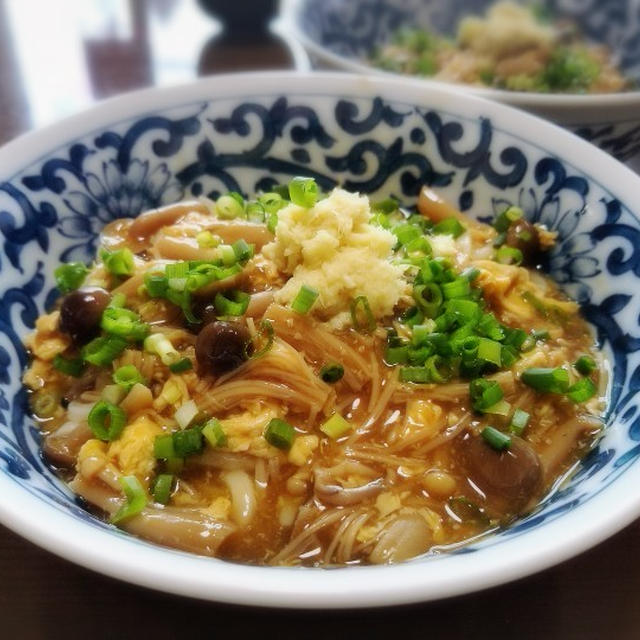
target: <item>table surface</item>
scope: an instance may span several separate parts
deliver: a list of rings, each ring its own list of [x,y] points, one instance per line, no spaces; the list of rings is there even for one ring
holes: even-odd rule
[[[585,554],[533,577],[477,594],[440,602],[390,609],[330,613],[273,611],[204,603],[148,591],[97,575],[50,555],[0,526],[0,626],[6,638],[92,637],[137,636],[142,631],[155,638],[174,637],[180,632],[204,631],[221,637],[227,632],[238,638],[262,632],[282,638],[368,636],[383,637],[399,629],[404,637],[483,637],[507,635],[521,638],[631,638],[640,636],[640,606],[636,603],[640,587],[640,520],[620,533]],[[183,82],[211,72],[255,68],[290,68],[294,57],[279,37],[246,37],[247,42],[223,36],[220,24],[193,0],[66,0],[60,3],[43,0],[0,0],[0,142],[79,110],[98,99],[143,86]]]

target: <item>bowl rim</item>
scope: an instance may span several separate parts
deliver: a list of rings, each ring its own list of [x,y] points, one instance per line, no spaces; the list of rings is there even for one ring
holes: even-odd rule
[[[579,506],[544,524],[473,553],[456,553],[386,567],[350,567],[333,570],[250,566],[231,563],[156,546],[115,530],[102,529],[38,498],[7,473],[0,473],[0,521],[27,539],[60,556],[95,571],[153,589],[219,602],[286,608],[350,608],[393,605],[432,600],[480,590],[535,573],[586,550],[626,526],[640,515],[640,494],[635,490],[640,480],[640,460],[636,459],[605,487]],[[26,133],[0,149],[0,166],[7,167],[7,176],[24,169],[40,157],[90,133],[148,113],[177,108],[201,101],[247,98],[274,94],[273,87],[287,87],[276,94],[342,96],[367,100],[379,96],[393,103],[401,95],[404,102],[458,112],[460,118],[490,117],[504,134],[522,139],[522,130],[530,131],[528,144],[542,148],[547,154],[561,158],[574,168],[591,176],[594,166],[606,179],[606,188],[623,203],[632,201],[640,189],[640,177],[604,152],[576,136],[533,115],[447,87],[425,89],[423,83],[409,78],[388,78],[332,73],[269,72],[212,76],[181,86],[145,89],[118,96],[43,129]]]
[[[565,114],[573,114],[586,110],[597,110],[606,109],[607,121],[617,113],[620,117],[614,121],[627,122],[629,118],[640,105],[640,89],[622,92],[594,94],[548,93],[513,91],[482,87],[461,83],[446,82],[415,75],[404,75],[381,69],[355,58],[351,59],[336,53],[312,39],[300,26],[299,18],[304,0],[281,0],[281,14],[283,27],[289,31],[292,37],[300,41],[308,52],[339,69],[354,73],[396,78],[412,78],[426,85],[436,88],[456,87],[469,94],[483,98],[494,100],[516,107],[526,109],[553,109],[563,121],[570,121]],[[584,117],[579,117],[576,122],[581,125],[585,121]],[[639,120],[640,115],[632,119]]]

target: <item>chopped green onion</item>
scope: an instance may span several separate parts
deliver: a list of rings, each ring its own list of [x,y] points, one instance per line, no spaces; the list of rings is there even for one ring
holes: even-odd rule
[[[471,381],[469,385],[469,392],[473,408],[477,411],[484,412],[489,408],[495,405],[503,399],[504,395],[503,391],[498,382],[482,378],[478,378]]]
[[[345,418],[338,413],[334,413],[331,417],[320,426],[320,430],[332,439],[336,440],[351,430],[352,426]]]
[[[375,319],[371,310],[367,296],[360,295],[351,301],[350,310],[353,327],[359,332],[372,332],[375,328]]]
[[[114,372],[113,377],[114,382],[128,392],[135,384],[140,383],[144,384],[144,379],[136,367],[130,364],[131,365],[125,365],[120,367]]]
[[[130,249],[125,248],[111,252],[104,250],[99,254],[104,263],[105,268],[112,274],[116,276],[129,276],[133,274],[134,270],[134,259],[133,254]]]
[[[478,332],[494,341],[500,341],[504,339],[505,335],[505,330],[492,313],[484,313],[480,319],[478,326]]]
[[[565,393],[569,387],[569,375],[566,369],[558,367],[559,368],[531,368],[524,371],[521,376],[522,382],[536,390],[542,392],[561,393]]]
[[[147,497],[144,489],[135,475],[123,476],[119,478],[119,482],[125,494],[126,501],[110,519],[111,524],[115,524],[139,514],[144,509],[147,504]]]
[[[154,458],[161,459],[169,460],[177,457],[175,452],[173,436],[170,434],[156,436],[154,443]]]
[[[317,200],[318,194],[318,188],[316,182],[312,178],[298,177],[294,177],[289,184],[289,194],[291,202],[301,207],[310,208],[314,206]]]
[[[461,298],[465,298],[469,296],[471,292],[470,281],[465,278],[458,278],[450,282],[441,283],[441,288],[445,299]]]
[[[435,317],[443,302],[443,296],[441,288],[436,284],[432,282],[425,283],[414,286],[413,291],[413,297],[421,311],[429,318]]]
[[[393,226],[392,232],[397,237],[399,245],[405,246],[420,238],[422,234],[420,229],[415,226],[408,223]]]
[[[78,288],[81,286],[90,270],[87,266],[80,262],[71,262],[58,266],[54,271],[54,275],[58,289],[63,295]]]
[[[190,425],[199,412],[197,405],[192,399],[183,404],[175,411],[174,418],[181,428],[184,429]]]
[[[264,205],[260,202],[256,201],[252,201],[247,203],[246,208],[246,212],[247,220],[251,222],[260,223],[264,223],[266,219],[266,213]]]
[[[232,290],[225,293],[220,292],[216,293],[214,300],[214,304],[217,314],[221,316],[242,316],[247,310],[250,300],[250,295],[245,292],[238,290]]]
[[[189,270],[189,262],[181,261],[167,264],[165,268],[165,276],[170,280],[179,280],[184,279],[187,277]]]
[[[518,352],[512,347],[508,345],[503,345],[501,351],[501,366],[508,369],[518,360],[519,356]]]
[[[112,404],[117,405],[123,400],[127,393],[122,387],[117,384],[108,384],[103,387],[100,398]]]
[[[511,404],[503,399],[485,409],[483,412],[485,414],[498,415],[503,416],[507,416],[511,409]]]
[[[477,320],[480,312],[480,307],[478,303],[471,300],[468,300],[459,298],[449,300],[446,304],[446,312],[451,314],[464,323],[471,322]]]
[[[417,307],[411,307],[405,311],[401,318],[401,321],[408,326],[411,327],[415,326],[417,324],[421,324],[424,320],[424,316],[421,310]]]
[[[60,406],[60,397],[58,393],[40,390],[31,398],[31,407],[33,412],[37,417],[45,419],[53,417]]]
[[[85,361],[98,366],[104,366],[108,365],[117,357],[122,353],[127,346],[127,341],[117,336],[107,336],[94,339],[82,348],[82,357]]]
[[[53,360],[53,365],[55,369],[66,375],[74,377],[80,377],[84,371],[85,367],[85,363],[82,358],[67,359],[60,355],[56,355]]]
[[[160,504],[166,505],[169,501],[174,483],[174,476],[171,474],[161,474],[156,477],[153,486],[152,493],[154,501]]]
[[[212,418],[206,422],[202,429],[202,434],[211,446],[215,448],[225,446],[227,443],[227,437],[220,422],[216,418]]]
[[[480,270],[475,267],[467,267],[460,273],[460,277],[463,277],[472,282],[480,275]]]
[[[217,198],[216,203],[216,212],[219,218],[226,219],[232,219],[244,216],[244,207],[242,198],[239,199],[234,197],[235,191]]]
[[[174,449],[176,456],[181,458],[200,453],[204,446],[202,433],[200,428],[194,427],[175,432],[172,436]]]
[[[431,378],[430,373],[424,366],[412,366],[410,367],[402,367],[399,372],[399,377],[401,382],[407,382],[419,384],[431,383]]]
[[[173,373],[181,373],[185,371],[193,369],[193,362],[187,357],[182,358],[168,365],[169,370]]]
[[[443,383],[449,381],[453,375],[453,371],[450,363],[439,355],[433,355],[426,360],[425,367],[431,382],[438,383]]]
[[[381,201],[371,202],[371,211],[387,214],[393,213],[399,209],[399,205],[398,201],[391,197],[385,199]]]
[[[479,338],[477,356],[480,360],[491,363],[499,367],[502,365],[502,345],[498,342],[485,338]]]
[[[543,341],[549,339],[550,335],[548,330],[532,330],[531,333],[531,337],[536,341]]]
[[[274,233],[275,235],[278,222],[278,217],[277,213],[273,212],[274,213],[270,213],[267,219],[267,228],[273,235]]]
[[[264,437],[268,443],[277,448],[285,450],[289,449],[292,446],[295,435],[295,430],[291,425],[282,419],[274,418],[267,425],[264,432]]]
[[[293,300],[290,307],[297,313],[301,314],[305,314],[309,312],[319,295],[319,292],[311,287],[303,284]]]
[[[144,339],[149,333],[149,325],[141,321],[140,316],[136,313],[128,309],[107,307],[103,312],[100,325],[103,330],[108,333],[132,341],[139,341]]]
[[[250,259],[254,254],[254,245],[250,245],[243,239],[239,239],[231,245],[236,259],[238,263],[243,263]]]
[[[112,308],[116,309],[125,307],[127,301],[125,294],[120,292],[113,294],[111,300],[107,306],[107,308]]]
[[[268,320],[263,320],[260,325],[257,335],[252,340],[252,344],[254,348],[254,352],[250,356],[248,352],[246,356],[252,359],[256,359],[261,357],[267,353],[272,347],[274,340],[274,329],[272,323]],[[259,348],[256,348],[256,343],[260,344],[261,341],[263,345]]]
[[[124,428],[126,421],[126,414],[120,407],[105,401],[101,400],[94,405],[88,415],[88,424],[95,437],[104,441],[112,441],[117,439]]]
[[[455,218],[448,218],[439,222],[433,226],[432,231],[434,234],[445,235],[451,235],[456,238],[463,234],[466,230],[464,226]]]
[[[319,375],[322,380],[327,383],[332,384],[339,381],[343,377],[344,373],[344,367],[340,364],[336,363],[332,363],[323,366],[320,371]]]
[[[581,374],[586,376],[591,374],[596,368],[596,364],[595,360],[591,357],[587,355],[582,355],[574,362],[574,366],[577,371]]]
[[[144,279],[145,287],[150,298],[160,298],[165,297],[168,287],[168,280],[165,274],[156,272],[150,273],[149,272],[145,274]]]
[[[274,216],[282,208],[287,205],[287,202],[283,196],[276,192],[266,192],[258,198],[258,202],[263,206],[266,213]],[[286,196],[288,199],[288,187],[284,186],[282,190],[286,191]]]
[[[232,245],[223,244],[218,247],[217,250],[220,256],[220,258],[225,266],[231,266],[237,263],[237,257]]]
[[[203,230],[196,235],[196,240],[200,248],[214,248],[218,246],[221,242],[220,238],[212,233],[213,232],[207,230]]]
[[[493,225],[496,230],[501,233],[505,232],[508,230],[512,223],[520,219],[525,215],[522,209],[516,206],[510,206],[500,214],[499,214],[495,220]]]
[[[180,354],[173,346],[167,337],[161,333],[155,333],[148,336],[144,341],[144,350],[159,356],[163,364],[168,366],[176,362],[180,359]]]
[[[513,417],[512,415],[510,426],[510,430],[517,435],[521,435],[526,427],[530,419],[530,414],[519,408],[514,411]]]
[[[523,255],[521,250],[517,248],[508,246],[501,246],[496,252],[495,258],[497,262],[507,265],[521,265],[523,260]]]
[[[390,365],[401,364],[407,364],[409,357],[409,345],[404,345],[400,346],[388,346],[385,351],[384,359],[386,363]]]
[[[581,379],[569,387],[566,393],[571,400],[576,403],[582,403],[592,398],[596,393],[596,387],[591,379],[586,377]]]
[[[505,328],[505,332],[504,343],[507,346],[512,346],[519,351],[527,339],[527,334],[524,330],[520,329]]]
[[[505,434],[491,426],[487,426],[481,431],[481,436],[490,447],[497,451],[502,451],[508,449],[511,444],[511,438]]]

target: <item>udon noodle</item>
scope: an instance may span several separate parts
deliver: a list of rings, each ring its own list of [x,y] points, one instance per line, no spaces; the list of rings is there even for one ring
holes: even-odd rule
[[[246,201],[238,194],[181,203],[109,224],[94,264],[65,263],[55,271],[62,297],[53,311],[39,317],[26,343],[33,360],[23,376],[43,435],[43,452],[89,509],[130,533],[159,544],[234,561],[259,564],[320,566],[397,562],[460,543],[505,525],[529,512],[590,447],[601,428],[605,378],[600,354],[577,306],[536,268],[556,239],[551,231],[526,221],[517,207],[506,208],[491,226],[466,218],[425,186],[413,214],[391,200],[377,203],[340,189],[321,195],[312,179],[297,178],[288,186]]]

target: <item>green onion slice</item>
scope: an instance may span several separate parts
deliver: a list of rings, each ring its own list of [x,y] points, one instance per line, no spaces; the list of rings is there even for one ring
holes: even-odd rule
[[[191,455],[197,454],[201,452],[204,446],[203,439],[203,435],[201,429],[197,427],[191,427],[176,432],[172,434],[174,451],[176,456],[182,458]]]
[[[249,359],[256,359],[266,354],[271,348],[273,344],[275,335],[274,329],[272,323],[268,320],[263,320],[260,325],[258,333],[252,340],[254,350],[252,354],[246,354]],[[256,344],[261,345],[260,348],[256,348]]]
[[[472,405],[475,410],[480,412],[484,412],[491,407],[494,406],[503,399],[504,393],[501,387],[497,381],[489,380],[482,378],[478,378],[471,381],[469,385],[469,391]]]
[[[110,519],[111,524],[116,524],[132,517],[138,514],[144,509],[147,504],[147,497],[144,489],[135,475],[119,477],[119,482],[124,492],[126,501]]]
[[[320,371],[319,375],[322,380],[327,383],[332,384],[338,382],[344,375],[344,367],[340,364],[336,363],[332,363],[323,366]]]
[[[136,367],[130,364],[119,367],[113,374],[113,381],[127,392],[136,384],[140,383],[144,384],[144,379]]]
[[[250,295],[245,292],[238,290],[232,290],[225,293],[220,292],[216,293],[214,300],[214,304],[217,314],[221,316],[243,316],[247,309],[250,301]]]
[[[291,425],[282,419],[274,418],[267,425],[264,432],[264,437],[268,443],[277,448],[285,450],[289,449],[292,446],[295,435],[295,430]]]
[[[59,266],[54,271],[54,275],[58,289],[63,295],[78,288],[81,286],[90,270],[86,265],[80,262],[70,262]]]
[[[577,371],[581,374],[586,376],[591,374],[597,368],[596,362],[593,358],[587,355],[582,355],[574,362],[574,366]]]
[[[88,415],[88,424],[95,437],[104,441],[112,441],[117,439],[120,435],[126,424],[126,414],[121,408],[111,403],[101,400],[94,405]]]
[[[106,269],[112,274],[116,276],[131,276],[134,271],[134,259],[133,254],[130,249],[126,248],[111,252],[104,250],[99,253],[104,263]]]
[[[319,296],[319,292],[311,287],[303,284],[293,300],[290,307],[297,313],[302,314],[308,313]]]
[[[481,431],[481,436],[490,447],[497,451],[502,451],[508,449],[511,444],[511,437],[505,434],[491,426],[487,426]]]
[[[569,375],[566,369],[560,367],[556,368],[531,368],[524,371],[521,377],[522,381],[529,386],[539,392],[562,393],[568,392],[569,384]]]
[[[371,310],[367,296],[362,295],[352,299],[350,307],[351,317],[353,326],[358,332],[365,333],[371,333],[376,327],[375,319]]]
[[[334,413],[331,417],[320,426],[320,430],[332,439],[336,440],[351,430],[352,426],[345,418],[338,413]]]
[[[169,370],[173,373],[180,373],[193,369],[193,363],[187,356],[168,365]]]
[[[447,218],[437,223],[432,229],[432,233],[443,235],[451,235],[456,238],[463,234],[466,230],[464,226],[455,218]]]
[[[85,369],[85,361],[81,358],[67,359],[60,355],[56,355],[53,360],[53,365],[55,369],[66,375],[78,378],[81,376]]]
[[[591,379],[586,377],[579,380],[568,388],[567,395],[573,402],[578,403],[585,402],[595,396],[597,391],[595,385]]]
[[[202,434],[212,447],[224,447],[227,443],[227,437],[219,420],[212,418],[206,422],[202,429]]]
[[[511,419],[510,428],[511,431],[518,436],[522,434],[528,423],[530,419],[530,414],[519,408],[515,410],[513,415]]]
[[[98,366],[104,366],[108,365],[117,357],[122,353],[127,346],[127,341],[122,338],[115,336],[98,337],[83,347],[81,354],[85,361]]]
[[[156,477],[153,486],[152,495],[155,502],[165,505],[169,502],[175,478],[174,478],[173,474],[161,474]]]
[[[132,341],[138,341],[143,340],[149,334],[149,325],[141,321],[140,316],[136,313],[128,309],[120,308],[107,307],[103,312],[101,320],[101,328],[107,333]]]
[[[310,208],[314,206],[318,197],[318,187],[316,183],[312,178],[300,177],[294,177],[289,184],[289,194],[291,202],[301,207]]]

